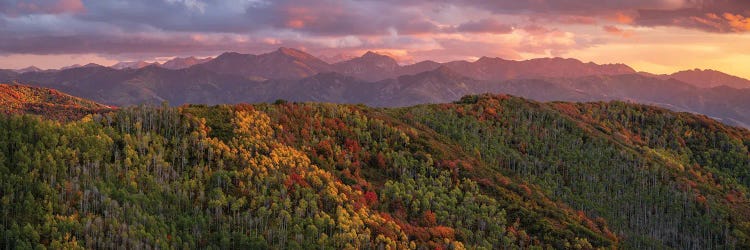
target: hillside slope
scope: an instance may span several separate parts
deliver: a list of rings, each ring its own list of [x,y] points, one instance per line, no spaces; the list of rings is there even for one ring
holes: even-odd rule
[[[497,248],[537,246],[559,248],[662,248],[693,249],[750,247],[748,192],[750,185],[750,133],[743,129],[728,127],[706,117],[623,103],[540,103],[509,96],[465,96],[459,102],[392,109],[376,109],[358,105],[299,103],[206,106],[194,105],[172,108],[127,108],[66,124],[19,116],[0,118],[0,153],[0,184],[3,204],[0,243],[11,248],[32,247],[40,244],[52,248],[74,247],[99,248],[122,246],[129,248],[161,247],[212,248],[294,248],[315,245],[337,248]]]
[[[573,208],[583,210],[588,214],[604,218],[612,229],[624,238],[623,247],[635,249],[670,247],[680,249],[703,249],[736,244],[748,244],[745,236],[749,228],[742,222],[733,227],[726,224],[749,220],[747,198],[750,136],[747,130],[727,127],[703,116],[672,112],[657,108],[618,102],[581,104],[559,103],[542,104],[503,96],[466,97],[458,104],[441,106],[423,106],[396,111],[400,116],[431,128],[450,137],[463,148],[474,152],[490,165],[512,171],[520,178],[543,187],[551,197],[558,197]],[[729,227],[736,231],[734,236],[725,233],[730,232]]]
[[[71,96],[56,90],[15,84],[0,84],[0,113],[9,114],[35,114],[59,120],[78,119],[87,114],[105,112],[111,110],[112,107],[100,104],[87,100]]]
[[[577,78],[521,79],[507,81],[490,85],[482,92],[503,93],[528,98],[539,101],[565,101],[578,102],[619,100],[644,104],[655,105],[677,111],[700,113],[721,121],[729,125],[750,128],[750,94],[750,89],[737,89],[724,86],[709,88],[701,88],[673,79],[664,80],[635,74],[612,76],[592,76]]]

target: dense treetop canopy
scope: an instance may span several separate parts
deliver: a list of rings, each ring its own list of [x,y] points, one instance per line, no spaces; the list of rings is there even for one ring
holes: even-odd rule
[[[278,102],[274,104],[162,107],[130,107],[108,112],[95,112],[68,123],[31,115],[3,115],[0,123],[0,248],[182,248],[293,249],[314,247],[322,249],[384,249],[621,248],[658,248],[697,249],[750,247],[750,209],[747,196],[750,185],[750,134],[747,130],[725,126],[705,117],[619,102],[601,103],[540,103],[503,95],[467,96],[455,103],[380,110],[359,105]]]

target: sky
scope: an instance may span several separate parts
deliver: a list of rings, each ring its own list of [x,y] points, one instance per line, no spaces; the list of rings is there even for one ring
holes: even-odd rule
[[[343,58],[357,56],[371,50],[392,56],[404,64],[425,60],[444,62],[454,60],[474,60],[482,56],[519,60],[543,57],[565,57],[600,63],[625,63],[640,71],[667,73],[693,68],[714,69],[750,79],[750,0],[451,0],[109,0],[0,0],[0,68],[21,68],[33,65],[45,69],[92,62],[104,65],[133,60],[162,61],[177,56],[215,56],[226,51],[258,54],[272,51],[279,47],[297,48],[324,58]]]

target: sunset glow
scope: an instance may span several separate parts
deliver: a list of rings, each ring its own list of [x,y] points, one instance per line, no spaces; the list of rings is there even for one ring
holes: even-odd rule
[[[118,61],[144,60],[149,61],[177,56],[215,56],[223,52],[261,53],[271,51],[281,46],[299,48],[326,58],[354,56],[372,50],[391,55],[402,63],[411,63],[427,59],[436,61],[471,60],[483,55],[518,60],[542,57],[565,57],[600,63],[625,63],[640,71],[668,73],[686,69],[701,68],[713,69],[748,78],[750,73],[746,66],[750,61],[750,2],[723,0],[699,1],[688,0],[626,1],[565,0],[521,1],[510,0],[490,1],[434,1],[418,0],[396,1],[267,1],[259,0],[239,1],[165,0],[161,1],[37,0],[24,1],[11,0],[0,2],[0,68],[21,68],[33,65],[42,68],[55,68],[92,62],[109,66]]]

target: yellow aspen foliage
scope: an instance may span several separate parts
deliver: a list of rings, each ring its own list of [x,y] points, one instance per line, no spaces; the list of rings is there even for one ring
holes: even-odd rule
[[[386,236],[381,236],[381,242],[393,249],[407,249],[411,246],[406,235],[393,221],[387,221],[364,205],[355,210],[354,205],[355,199],[349,199],[350,196],[360,197],[364,194],[359,190],[353,190],[350,186],[343,184],[332,174],[315,166],[305,153],[295,148],[285,145],[274,138],[274,126],[267,114],[254,110],[235,111],[232,121],[234,137],[227,146],[220,141],[210,141],[210,144],[215,145],[214,152],[237,160],[240,165],[240,171],[250,183],[244,184],[245,188],[257,189],[259,184],[267,189],[269,185],[286,185],[281,194],[285,194],[285,190],[291,188],[302,179],[306,184],[303,188],[312,189],[319,200],[315,203],[334,209],[330,211],[314,209],[314,221],[325,221],[323,228],[335,229],[328,234],[317,235],[317,243],[329,242],[342,249],[356,249],[374,246],[376,236],[369,227],[374,226],[381,226],[396,233],[396,238],[385,240]],[[286,198],[270,203],[270,210],[275,211],[282,208],[294,211],[295,204],[299,210],[294,215],[304,215],[307,202],[290,200],[288,195]],[[259,205],[266,203],[251,197],[248,204]],[[290,222],[292,216],[286,216],[282,223]],[[336,216],[331,216],[328,212],[333,212]],[[230,152],[227,156],[222,153]],[[250,191],[245,193],[251,194],[254,192]],[[275,128],[281,129],[280,125]]]
[[[270,118],[265,114],[254,110],[249,111],[240,111],[236,112],[232,122],[234,126],[234,131],[235,137],[232,142],[236,145],[248,150],[264,152],[268,152],[270,145],[267,144],[273,138],[273,129],[270,124]]]

